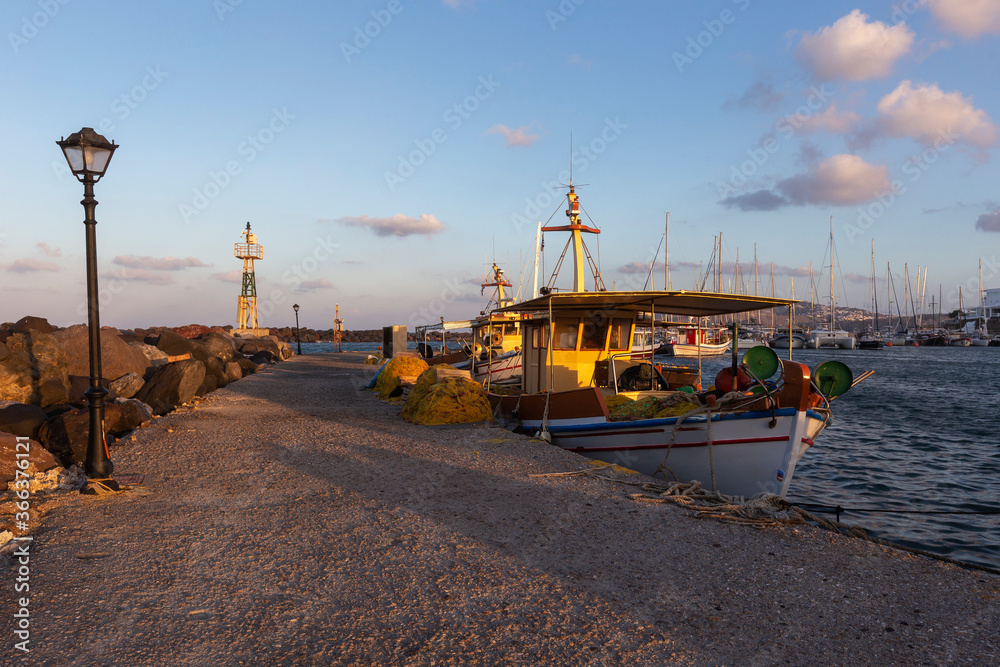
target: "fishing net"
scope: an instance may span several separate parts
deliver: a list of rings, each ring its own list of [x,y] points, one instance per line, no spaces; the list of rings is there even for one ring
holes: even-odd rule
[[[686,402],[684,403],[679,403],[662,409],[655,414],[655,418],[661,418],[678,417],[698,408],[698,405]]]
[[[389,399],[393,392],[400,387],[400,376],[418,376],[428,368],[427,362],[415,357],[395,357],[387,363],[379,374],[375,388],[383,400]]]
[[[614,400],[625,398],[620,396],[611,397],[606,400],[611,417],[611,421],[630,421],[655,418],[674,417],[682,415],[701,406],[698,398],[692,394],[678,391],[662,397],[649,396],[637,401],[627,401]],[[616,407],[612,408],[612,402],[619,403]]]
[[[437,383],[438,368],[447,368],[454,369],[454,367],[446,364],[441,364],[429,368],[421,373],[418,378],[407,399],[406,404],[401,414],[404,419],[410,421],[416,413],[419,407],[429,392],[432,386]]]
[[[634,399],[618,394],[605,397],[605,402],[608,409],[612,413],[621,407],[634,402]]]
[[[484,388],[478,383],[468,379],[451,377],[436,383],[431,386],[409,420],[416,424],[429,425],[456,424],[491,420],[491,410]]]

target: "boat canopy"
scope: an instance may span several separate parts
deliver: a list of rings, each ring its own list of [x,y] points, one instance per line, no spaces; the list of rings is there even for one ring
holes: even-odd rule
[[[797,305],[798,300],[745,295],[687,291],[676,291],[613,291],[553,293],[495,311],[502,313],[546,313],[550,311],[575,310],[607,310],[663,313],[681,316],[706,317]]]

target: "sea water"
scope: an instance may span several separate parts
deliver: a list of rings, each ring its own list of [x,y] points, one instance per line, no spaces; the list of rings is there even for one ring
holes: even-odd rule
[[[969,562],[1000,569],[1000,514],[905,514],[857,512],[862,509],[916,512],[979,512],[1000,510],[1000,347],[889,347],[882,350],[793,350],[793,359],[814,368],[821,362],[833,359],[845,363],[856,377],[871,369],[875,374],[832,402],[834,420],[797,465],[787,498],[791,502],[844,507],[840,522],[859,526],[876,537]],[[730,354],[702,359],[704,385],[711,385],[718,370],[731,364]],[[697,359],[657,357],[655,361],[697,368]],[[334,351],[331,343],[303,344],[303,353]],[[344,344],[343,350],[375,351],[377,343]],[[788,358],[787,349],[779,352],[779,357]]]

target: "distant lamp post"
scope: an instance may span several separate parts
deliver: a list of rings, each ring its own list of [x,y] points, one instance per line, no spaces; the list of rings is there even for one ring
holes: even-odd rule
[[[96,231],[94,184],[103,177],[114,152],[119,147],[90,128],[84,128],[57,142],[62,150],[74,176],[84,184],[84,198],[81,202],[85,211],[87,284],[90,368],[90,385],[85,394],[89,408],[89,436],[85,469],[89,478],[110,478],[113,468],[107,448],[104,431],[105,396],[109,393],[102,385],[101,350],[97,266]]]
[[[293,310],[295,311],[296,325],[297,354],[300,355],[302,354],[300,337],[299,330],[299,321],[298,317],[299,305],[297,304],[293,304]]]

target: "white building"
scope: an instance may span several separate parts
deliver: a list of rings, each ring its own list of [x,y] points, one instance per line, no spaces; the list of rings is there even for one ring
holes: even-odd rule
[[[973,311],[975,317],[981,317],[985,315],[986,318],[995,317],[1000,317],[1000,288],[984,289],[984,302],[981,308],[978,304]]]

